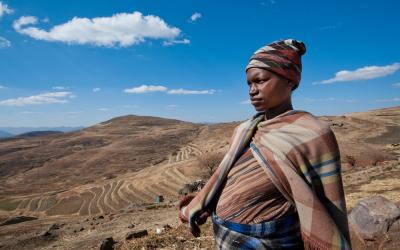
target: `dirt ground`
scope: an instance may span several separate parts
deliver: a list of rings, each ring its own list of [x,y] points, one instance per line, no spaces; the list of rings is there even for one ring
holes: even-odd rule
[[[182,225],[179,221],[177,215],[176,201],[136,206],[118,213],[108,213],[92,216],[54,216],[46,217],[13,225],[1,226],[0,235],[0,249],[98,249],[103,239],[111,236],[117,242],[114,249],[213,249],[214,244],[212,228],[209,220],[202,228],[203,234],[198,238],[194,238],[187,229],[186,225]],[[394,202],[400,203],[400,163],[396,160],[367,168],[357,168],[343,172],[343,180],[345,189],[348,212],[361,199],[375,195],[381,195]],[[383,238],[372,241],[361,242],[356,236],[352,235],[354,249],[393,249],[399,249],[400,232],[390,232]],[[142,238],[129,240],[124,239],[127,233],[144,229],[148,230],[149,235]],[[56,225],[59,229],[48,230]],[[43,235],[49,230],[50,235]],[[7,217],[3,212],[3,218]],[[161,229],[161,233],[156,232]],[[0,213],[0,221],[2,217]]]

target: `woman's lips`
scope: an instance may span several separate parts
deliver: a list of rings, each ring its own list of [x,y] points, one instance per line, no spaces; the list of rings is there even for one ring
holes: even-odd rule
[[[263,100],[261,99],[251,99],[251,104],[253,105],[257,105],[261,103],[262,103]]]

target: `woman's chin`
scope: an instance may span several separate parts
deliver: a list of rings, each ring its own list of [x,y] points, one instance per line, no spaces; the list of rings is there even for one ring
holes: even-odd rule
[[[258,106],[254,106],[254,107],[257,112],[261,112],[265,110],[263,107]]]

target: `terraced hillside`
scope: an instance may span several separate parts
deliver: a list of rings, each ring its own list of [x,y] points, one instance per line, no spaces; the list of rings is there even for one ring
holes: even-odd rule
[[[177,200],[178,192],[185,184],[200,178],[204,172],[198,162],[196,157],[206,157],[209,152],[223,152],[227,150],[232,131],[238,123],[231,123],[211,125],[199,125],[157,118],[127,116],[114,119],[83,130],[79,132],[28,139],[24,141],[0,141],[0,195],[0,209],[17,213],[33,215],[94,215],[122,211],[138,205],[152,203],[161,194],[167,202]],[[342,161],[353,167],[361,167],[385,159],[397,159],[400,155],[400,134],[397,130],[400,123],[400,108],[393,108],[334,117],[320,117],[325,121],[330,123],[338,139],[342,155]]]
[[[87,184],[94,183],[103,178],[109,178],[126,173],[130,173],[167,160],[170,155],[178,151],[196,137],[200,130],[200,125],[175,120],[152,117],[126,116],[110,120],[80,131],[29,138],[20,138],[0,140],[0,198],[12,195],[29,195],[37,193],[57,192]]]
[[[197,157],[205,155],[211,148],[215,148],[215,151],[226,151],[228,144],[228,138],[235,125],[235,123],[222,125],[202,126],[198,128],[198,136],[185,145],[170,153],[163,161],[140,170],[97,180],[92,183],[81,185],[70,189],[25,195],[17,195],[4,199],[0,200],[0,206],[7,207],[13,212],[36,216],[45,215],[79,215],[83,216],[101,214],[112,212],[116,212],[134,206],[153,203],[158,195],[162,195],[166,201],[175,201],[178,196],[178,191],[186,184],[196,180],[204,174],[201,168],[198,164]],[[93,133],[90,129],[88,133]]]

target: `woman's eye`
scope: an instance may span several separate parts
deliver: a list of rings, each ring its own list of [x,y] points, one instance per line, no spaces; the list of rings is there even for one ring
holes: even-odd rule
[[[256,82],[260,84],[261,84],[268,81],[270,79],[260,79]]]
[[[265,80],[264,79],[260,79],[256,81],[258,82],[256,83],[261,84],[265,82]]]

